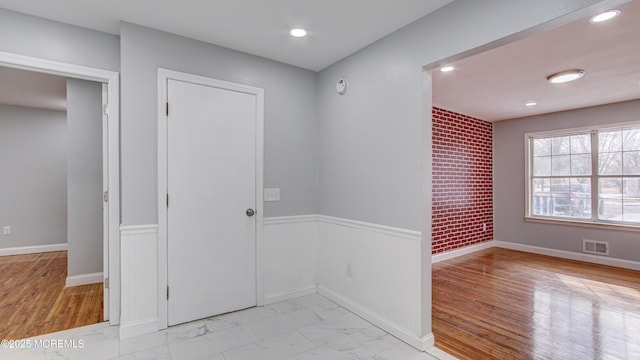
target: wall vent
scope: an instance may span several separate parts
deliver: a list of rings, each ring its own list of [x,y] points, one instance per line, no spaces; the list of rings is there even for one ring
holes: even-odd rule
[[[583,239],[583,252],[588,253],[600,255],[609,255],[609,246],[608,242]]]

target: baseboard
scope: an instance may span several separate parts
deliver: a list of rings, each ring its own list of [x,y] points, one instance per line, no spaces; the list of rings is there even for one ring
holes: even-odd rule
[[[435,345],[435,338],[433,333],[430,333],[425,336],[421,338],[417,339],[419,340],[419,344],[422,346],[417,348],[422,351],[429,352]]]
[[[468,246],[453,250],[432,255],[432,263],[436,263],[454,258],[465,255],[475,252],[487,249],[496,246],[494,240]]]
[[[273,294],[269,294],[265,296],[264,303],[266,305],[288,300],[303,296],[311,295],[318,292],[318,285],[309,285],[309,286],[296,289],[288,291],[278,292]]]
[[[150,319],[141,320],[129,323],[129,324],[120,326],[119,337],[121,339],[125,339],[130,338],[141,335],[156,332],[161,329],[160,324],[160,320],[157,318],[152,318]]]
[[[68,246],[65,242],[60,244],[38,245],[21,247],[5,248],[0,248],[0,256],[5,256],[18,255],[39,253],[52,252],[63,251],[67,251]]]
[[[364,308],[360,305],[326,288],[319,286],[318,291],[320,294],[335,302],[341,306],[397,338],[421,351],[425,351],[434,346],[434,338],[432,333],[421,338],[391,321],[380,316]]]
[[[587,254],[577,253],[566,251],[546,248],[522,244],[500,241],[493,241],[494,246],[502,248],[527,252],[573,260],[581,261],[598,264],[634,270],[640,270],[640,262],[602,256]]]
[[[459,359],[450,354],[434,346],[431,347],[424,351],[439,360],[457,360]]]
[[[85,285],[98,283],[102,283],[104,280],[103,272],[99,272],[95,273],[83,274],[81,275],[67,276],[66,281],[66,287],[69,287]]]

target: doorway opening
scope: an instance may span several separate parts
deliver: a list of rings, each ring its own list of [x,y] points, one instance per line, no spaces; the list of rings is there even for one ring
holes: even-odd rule
[[[580,259],[603,264],[605,259],[581,255],[582,238],[576,239],[573,235],[563,236],[562,229],[554,225],[525,221],[525,211],[541,211],[550,221],[553,216],[564,217],[566,230],[580,225],[569,218],[599,217],[591,208],[571,211],[525,203],[530,200],[561,198],[553,186],[530,192],[525,186],[526,133],[532,131],[543,132],[620,122],[620,114],[639,106],[637,88],[626,84],[629,78],[638,77],[637,66],[640,53],[631,49],[640,8],[633,2],[622,4],[615,4],[625,16],[606,24],[593,25],[585,15],[595,15],[603,7],[586,9],[555,21],[552,30],[543,25],[531,31],[425,66],[425,76],[434,89],[427,94],[425,117],[432,126],[433,152],[428,155],[434,161],[432,177],[441,179],[447,165],[460,160],[447,154],[464,154],[464,161],[474,165],[446,177],[462,184],[477,184],[463,189],[473,199],[481,199],[483,195],[490,193],[484,205],[490,215],[484,217],[478,203],[457,197],[461,188],[433,189],[433,202],[451,201],[463,209],[473,209],[462,224],[447,232],[442,226],[453,213],[434,212],[432,225],[434,262],[440,262],[436,268],[457,266],[462,259],[443,261],[489,247],[506,248],[533,253],[545,253],[559,258]],[[474,332],[478,329],[466,319],[458,318],[443,310],[451,294],[444,281],[433,272],[433,332],[438,346],[458,356],[447,344],[451,339],[465,337],[460,333],[447,331],[445,322]],[[546,78],[568,66],[586,69],[585,79],[561,86],[549,83]],[[575,168],[562,175],[563,168],[556,162],[548,171],[535,168],[535,173],[541,171],[552,181],[560,181],[575,174]],[[482,345],[501,352],[506,349],[496,342],[498,329],[507,322],[495,320],[492,334],[492,340]],[[541,336],[537,339],[524,337],[531,347],[542,354],[546,339]],[[621,231],[612,231],[606,234],[608,240],[619,241],[626,235]],[[571,317],[556,317],[552,323],[577,324]],[[606,59],[612,52],[621,54],[614,67]],[[552,244],[556,239],[571,252],[561,252]],[[476,343],[466,348],[466,353],[480,354]],[[583,229],[581,237],[592,238],[594,230]],[[459,301],[459,306],[448,308],[460,314],[465,301]],[[620,214],[605,206],[606,215],[614,217]],[[607,199],[606,188],[601,190],[604,195],[596,194],[593,199]],[[589,174],[596,174],[598,170],[591,172],[590,161],[585,161]],[[443,65],[450,65],[454,71],[442,72]],[[517,345],[509,348],[524,352],[524,346]],[[493,238],[494,222],[500,238]],[[606,149],[607,144],[599,143],[594,148]],[[527,324],[521,321],[524,327],[513,329],[517,335]],[[530,352],[527,357],[540,357],[539,353]],[[465,224],[475,224],[471,230],[464,229]],[[625,330],[620,328],[610,333],[622,334]],[[548,318],[548,308],[539,315]],[[578,33],[582,41],[573,41]],[[492,298],[500,298],[491,289]],[[626,50],[617,51],[617,45]]]
[[[0,126],[4,127],[3,136],[10,136],[12,141],[3,141],[2,161],[14,176],[4,178],[0,188],[7,196],[0,210],[4,241],[0,253],[0,264],[8,278],[1,278],[6,300],[12,302],[1,328],[7,333],[6,338],[22,338],[104,321],[114,325],[119,323],[119,164],[118,153],[119,97],[118,73],[7,53],[0,53],[0,73],[9,89],[0,89],[2,115]],[[24,323],[24,331],[12,330],[11,322]],[[35,303],[40,312],[26,310]],[[38,301],[46,306],[37,306]]]

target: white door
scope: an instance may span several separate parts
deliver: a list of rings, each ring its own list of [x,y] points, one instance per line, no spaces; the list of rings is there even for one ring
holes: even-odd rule
[[[255,95],[216,87],[169,79],[167,85],[168,114],[167,153],[167,172],[168,206],[167,219],[168,259],[168,324],[173,325],[249,307],[256,306],[256,217],[250,213],[256,208],[256,128],[257,100]]]

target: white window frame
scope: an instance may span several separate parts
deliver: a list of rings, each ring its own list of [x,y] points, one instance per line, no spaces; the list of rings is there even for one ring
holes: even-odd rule
[[[525,157],[525,221],[534,221],[554,223],[564,223],[602,227],[629,228],[640,229],[640,223],[622,222],[598,219],[599,183],[599,178],[616,177],[626,177],[623,175],[617,175],[613,176],[605,175],[600,176],[598,173],[598,132],[602,131],[629,128],[635,128],[640,127],[640,121],[630,122],[555,130],[527,133],[524,135]],[[560,136],[567,136],[587,133],[591,133],[591,151],[592,167],[590,176],[574,176],[572,177],[590,177],[591,181],[591,219],[567,217],[536,215],[532,214],[532,201],[533,161],[532,139],[537,138]],[[565,176],[569,178],[572,176]]]

